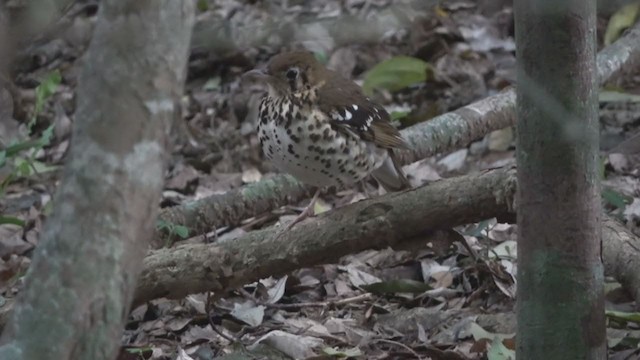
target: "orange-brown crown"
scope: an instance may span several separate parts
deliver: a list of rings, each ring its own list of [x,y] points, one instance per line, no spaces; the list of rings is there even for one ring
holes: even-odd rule
[[[312,88],[316,88],[324,85],[327,71],[325,67],[319,62],[311,52],[307,51],[292,51],[276,55],[270,60],[265,69],[255,69],[248,72],[243,75],[243,81],[261,82],[266,84],[271,88],[272,92],[281,95],[287,95],[293,93],[308,91]]]

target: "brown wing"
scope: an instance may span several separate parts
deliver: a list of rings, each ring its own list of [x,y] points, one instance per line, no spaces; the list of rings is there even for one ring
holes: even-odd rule
[[[332,123],[337,129],[355,134],[384,148],[390,148],[409,149],[408,145],[396,128],[392,125],[390,115],[383,107],[373,102],[364,95],[360,87],[352,81],[346,79],[334,72],[328,71],[329,78],[326,85],[321,88],[318,93],[321,110],[332,118]]]

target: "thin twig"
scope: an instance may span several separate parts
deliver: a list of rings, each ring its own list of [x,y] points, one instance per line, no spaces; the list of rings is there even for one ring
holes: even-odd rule
[[[415,351],[406,345],[392,340],[384,339],[376,339],[372,341],[375,342],[381,342],[390,344],[398,346],[404,348],[417,358],[417,359],[422,360],[421,356]]]
[[[244,344],[238,339],[229,335],[224,334],[222,331],[217,328],[212,319],[211,313],[212,305],[211,296],[211,292],[207,292],[206,310],[207,314],[207,318],[209,323],[212,328],[212,330],[222,337],[228,341],[232,343],[236,343],[240,344],[244,346]]]
[[[257,303],[258,305],[262,305],[269,308],[280,309],[284,310],[313,307],[325,307],[338,306],[365,301],[373,298],[373,294],[369,293],[366,293],[347,298],[335,300],[329,300],[321,302],[294,303],[290,304],[286,304],[268,303],[260,300],[244,289],[240,288],[238,291],[243,295]]]

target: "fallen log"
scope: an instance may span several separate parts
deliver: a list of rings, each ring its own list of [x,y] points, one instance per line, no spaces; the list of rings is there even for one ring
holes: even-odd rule
[[[503,222],[515,222],[516,169],[504,168],[439,181],[405,192],[389,194],[339,208],[297,225],[288,233],[276,239],[274,228],[251,232],[239,238],[218,244],[193,244],[153,251],[144,259],[144,269],[138,283],[135,298],[136,305],[160,297],[181,298],[188,294],[212,291],[219,295],[226,291],[269,276],[281,275],[299,268],[334,262],[344,255],[373,248],[425,246],[425,235],[436,229],[447,228],[493,218]],[[603,259],[606,273],[616,278],[636,299],[640,300],[640,240],[615,220],[605,216],[603,221]]]

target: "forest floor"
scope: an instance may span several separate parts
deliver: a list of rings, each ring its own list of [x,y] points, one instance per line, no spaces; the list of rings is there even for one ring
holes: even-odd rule
[[[387,249],[371,250],[343,257],[334,263],[300,269],[281,277],[264,279],[231,291],[211,304],[207,294],[193,294],[181,300],[158,299],[133,309],[122,340],[120,359],[263,359],[292,358],[433,359],[506,359],[513,355],[515,336],[516,225],[487,220],[455,229],[469,247],[450,236],[430,239],[431,246],[415,251]],[[272,176],[276,171],[262,156],[247,105],[254,105],[258,94],[239,89],[239,76],[276,53],[301,43],[318,54],[331,67],[362,84],[373,66],[400,55],[414,56],[429,64],[428,77],[394,90],[378,90],[373,97],[397,117],[400,129],[498,93],[515,83],[515,46],[513,36],[513,13],[509,1],[444,1],[437,7],[414,13],[410,23],[398,22],[390,9],[409,6],[410,1],[369,0],[271,1],[200,1],[181,117],[160,206],[168,207],[222,193]],[[0,92],[0,147],[49,136],[49,144],[2,159],[0,169],[0,215],[25,223],[0,225],[0,306],[18,294],[52,202],[67,151],[75,118],[76,86],[99,3],[80,0],[54,29],[23,52],[13,68],[14,92]],[[640,215],[640,189],[638,156],[603,153],[634,134],[640,122],[640,111],[634,109],[640,76],[630,76],[610,99],[601,101],[601,143],[604,165],[603,208],[632,227]],[[460,150],[434,156],[404,167],[414,187],[443,178],[514,164],[514,129],[508,128],[490,134]],[[640,325],[636,322],[607,318],[610,359],[639,359]],[[211,230],[217,241],[228,241],[252,230],[291,220],[309,200],[296,207],[283,207],[250,219],[237,226]],[[348,15],[375,21],[382,36],[338,36],[319,24]],[[374,181],[353,188],[325,193],[315,208],[319,214],[379,192]],[[606,309],[624,312],[635,312],[635,302],[614,279],[607,278]],[[598,22],[598,49],[602,49],[611,14],[600,14]],[[211,33],[219,34],[228,31],[227,43],[210,45]],[[248,40],[251,26],[275,33]],[[202,242],[202,236],[189,238],[187,229],[176,229],[186,242]],[[293,38],[285,36],[288,24],[297,30]]]

